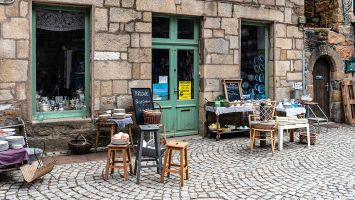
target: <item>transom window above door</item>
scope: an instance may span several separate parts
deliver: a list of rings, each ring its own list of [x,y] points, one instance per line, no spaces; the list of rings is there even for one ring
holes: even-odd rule
[[[198,32],[197,19],[195,18],[184,17],[174,16],[161,16],[157,15],[159,16],[153,16],[152,23],[152,34],[153,40],[158,41],[165,41],[169,40],[174,41],[190,41],[192,40],[197,42],[198,40]]]

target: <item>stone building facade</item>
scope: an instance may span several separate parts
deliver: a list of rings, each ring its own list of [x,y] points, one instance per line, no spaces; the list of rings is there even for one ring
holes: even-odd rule
[[[17,0],[11,5],[0,5],[0,108],[3,119],[12,111],[24,117],[31,137],[37,140],[45,140],[50,144],[51,150],[65,149],[66,141],[77,133],[85,134],[91,139],[95,129],[91,121],[95,114],[99,111],[121,107],[132,110],[131,88],[140,87],[152,87],[152,18],[157,15],[180,16],[192,17],[199,21],[198,56],[198,127],[199,133],[203,135],[205,116],[204,107],[205,99],[215,99],[218,95],[223,94],[222,79],[241,79],[241,62],[242,44],[241,27],[245,22],[263,24],[268,31],[267,44],[268,66],[266,75],[268,80],[267,93],[269,98],[277,100],[290,97],[293,82],[302,80],[302,50],[304,46],[302,29],[298,28],[298,17],[304,15],[304,0],[237,0],[215,1],[192,0],[39,0]],[[34,5],[48,5],[86,8],[90,12],[90,47],[89,82],[90,90],[88,94],[89,101],[87,107],[89,113],[88,117],[54,119],[39,121],[34,115],[33,102],[36,97],[33,88],[33,58],[33,11]]]
[[[330,109],[330,119],[337,122],[344,122],[344,116],[340,86],[340,81],[346,78],[353,78],[352,73],[345,73],[345,62],[354,56],[354,28],[353,24],[355,20],[351,1],[335,0],[309,0],[305,2],[305,17],[307,18],[307,22],[305,30],[306,68],[308,92],[313,96],[314,96],[313,92],[319,88],[314,88],[314,68],[317,61],[322,60],[328,62],[330,75],[329,86],[329,95],[327,98],[328,105],[324,105]],[[318,39],[319,32],[323,32],[324,38],[322,39]]]

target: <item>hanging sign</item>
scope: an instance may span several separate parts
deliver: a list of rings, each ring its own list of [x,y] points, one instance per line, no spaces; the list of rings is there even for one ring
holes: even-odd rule
[[[179,100],[190,100],[191,98],[191,81],[179,81]]]

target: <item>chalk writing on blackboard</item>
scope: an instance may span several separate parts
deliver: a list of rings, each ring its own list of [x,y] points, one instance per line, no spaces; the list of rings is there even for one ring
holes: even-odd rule
[[[144,110],[152,110],[154,109],[151,92],[150,88],[132,88],[131,91],[132,95],[133,105],[134,106],[137,123],[141,125],[144,124],[143,113]]]
[[[235,80],[223,80],[224,86],[224,88],[226,100],[232,102],[237,100],[241,100],[242,98],[242,93],[241,84],[242,80],[238,79],[233,79]]]

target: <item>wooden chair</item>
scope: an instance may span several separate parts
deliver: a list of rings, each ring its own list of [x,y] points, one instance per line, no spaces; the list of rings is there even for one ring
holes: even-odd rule
[[[250,149],[252,153],[253,149],[254,147],[255,149],[255,144],[256,140],[266,140],[264,141],[270,140],[271,144],[272,152],[273,156],[274,154],[276,143],[276,132],[277,134],[276,124],[274,118],[275,118],[275,114],[276,102],[274,101],[269,101],[264,103],[266,104],[264,105],[254,103],[253,106],[253,114],[249,115],[248,120],[249,118],[250,134]],[[261,134],[261,133],[265,133],[265,136]]]

